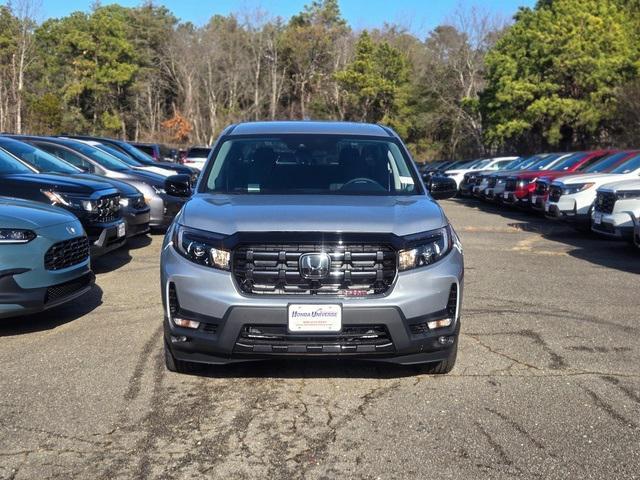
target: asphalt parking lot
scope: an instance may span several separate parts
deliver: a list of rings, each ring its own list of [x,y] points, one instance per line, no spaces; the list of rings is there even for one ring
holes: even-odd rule
[[[562,226],[516,212],[500,211],[474,202],[448,201],[442,203],[464,243],[467,269],[462,333],[457,366],[449,376],[417,375],[413,369],[350,363],[280,362],[207,369],[196,377],[168,373],[163,364],[158,262],[162,236],[139,240],[131,248],[95,262],[98,286],[82,302],[31,318],[0,323],[0,479],[85,478],[363,478],[636,478],[640,477],[640,253],[623,244],[591,238]]]

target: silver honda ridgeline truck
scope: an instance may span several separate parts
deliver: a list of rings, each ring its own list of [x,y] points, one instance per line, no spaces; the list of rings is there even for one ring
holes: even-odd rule
[[[170,371],[186,372],[197,364],[220,364],[274,358],[353,358],[420,366],[424,373],[448,373],[456,361],[463,285],[463,253],[458,237],[435,199],[454,195],[455,187],[447,178],[433,179],[427,191],[405,146],[393,130],[379,125],[335,122],[260,122],[232,125],[224,131],[213,148],[191,199],[182,208],[166,235],[161,257],[161,278],[164,320],[166,366]]]

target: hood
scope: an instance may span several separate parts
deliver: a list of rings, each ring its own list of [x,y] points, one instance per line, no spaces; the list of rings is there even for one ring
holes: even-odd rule
[[[444,173],[448,175],[456,175],[463,174],[476,171],[478,170],[467,168],[469,169],[460,169],[446,170]]]
[[[375,196],[319,195],[315,196],[293,195],[229,195],[197,194],[184,205],[179,222],[187,226],[221,234],[231,235],[237,232],[280,231],[391,233],[401,236],[433,230],[446,225],[447,221],[439,205],[428,196],[395,196],[391,197]]]
[[[80,173],[82,174],[73,175],[73,178],[77,178],[102,182],[107,183],[114,188],[116,188],[122,196],[133,196],[139,193],[137,189],[124,181],[110,178],[102,177],[97,175],[85,173]]]
[[[637,175],[630,176],[629,174],[614,174],[592,173],[594,174],[573,175],[562,178],[554,183],[561,183],[567,185],[571,184],[590,183],[602,184],[615,182],[632,178],[638,178]]]
[[[133,170],[137,172],[153,173],[159,176],[166,177],[171,176],[176,174],[176,172],[159,167],[143,165],[139,166],[133,167]]]
[[[4,197],[0,197],[0,227],[7,228],[15,228],[35,230],[45,227],[77,221],[76,217],[62,209],[45,204],[26,200]]]
[[[640,179],[632,179],[628,180],[620,181],[612,183],[605,184],[599,189],[601,190],[613,192],[622,191],[640,191]]]
[[[515,175],[520,179],[525,179],[530,180],[536,178],[541,178],[554,179],[563,176],[572,175],[572,173],[568,171],[564,170],[540,170],[538,171],[524,171],[519,174]]]
[[[198,171],[190,167],[170,162],[157,161],[154,164],[166,170],[172,170],[180,174],[186,174],[190,175]]]
[[[3,177],[2,182],[10,182],[14,184],[26,185],[30,185],[35,189],[48,189],[68,193],[83,194],[90,195],[97,191],[114,188],[104,181],[98,181],[71,177],[67,175],[57,174],[33,174],[22,174],[8,175]]]

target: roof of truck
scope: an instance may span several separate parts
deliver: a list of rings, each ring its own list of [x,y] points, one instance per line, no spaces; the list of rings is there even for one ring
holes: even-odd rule
[[[365,123],[330,121],[259,121],[253,122],[240,123],[229,127],[223,134],[232,136],[239,135],[285,134],[334,134],[368,136],[385,137],[393,137],[393,132],[388,128],[380,125]]]

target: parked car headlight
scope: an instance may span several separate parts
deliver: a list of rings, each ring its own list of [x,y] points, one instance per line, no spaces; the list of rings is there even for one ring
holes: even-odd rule
[[[434,231],[424,233],[419,235],[420,239],[415,240],[417,245],[412,248],[399,251],[398,260],[398,264],[399,272],[430,265],[445,257],[450,251],[453,245],[453,238],[450,225]]]
[[[94,201],[75,198],[64,193],[48,190],[41,190],[44,195],[49,199],[52,205],[67,207],[67,208],[83,210],[90,212],[95,210],[98,207]]]
[[[629,199],[635,199],[640,198],[640,191],[620,191],[616,193],[616,198],[620,200]]]
[[[124,208],[128,207],[130,202],[129,198],[120,198],[119,202],[120,206]]]
[[[563,188],[563,194],[565,195],[569,195],[577,193],[588,189],[595,185],[593,184],[595,183],[585,183],[581,184],[576,184],[568,185]]]
[[[12,229],[2,228],[0,231],[0,244],[20,244],[27,243],[31,241],[37,237],[34,231],[23,229]]]
[[[222,237],[210,233],[188,228],[178,224],[174,230],[173,240],[173,244],[175,248],[181,255],[195,263],[201,265],[224,270],[230,270],[230,262],[231,252],[220,247]]]

